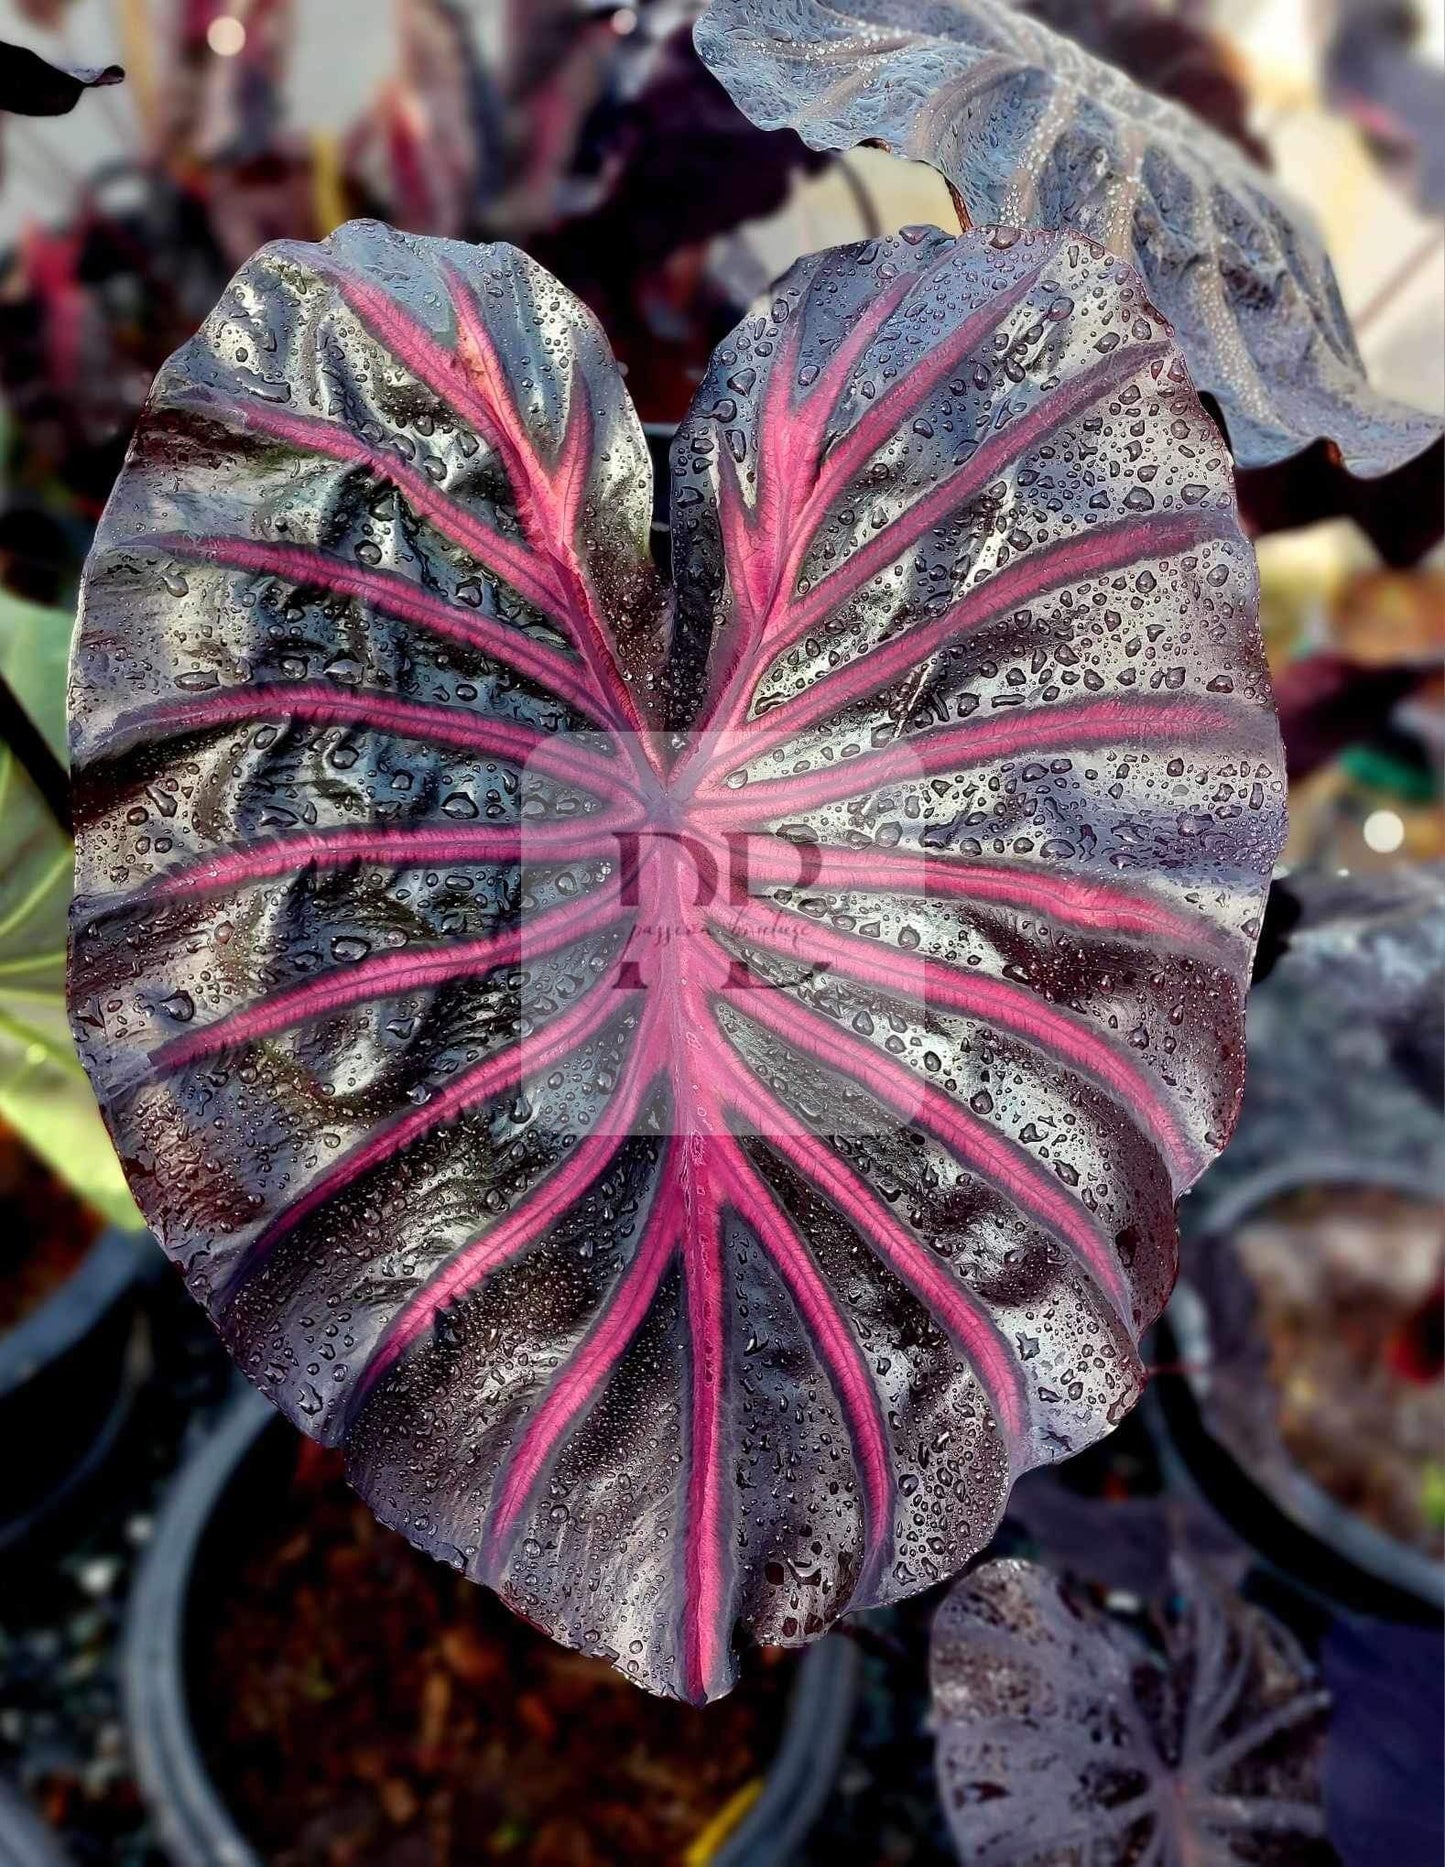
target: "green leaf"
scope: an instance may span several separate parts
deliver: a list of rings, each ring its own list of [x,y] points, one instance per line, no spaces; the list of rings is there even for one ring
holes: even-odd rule
[[[73,864],[71,844],[10,748],[0,744],[0,1116],[54,1172],[111,1222],[134,1229],[142,1224],[72,1042],[65,1004],[66,937]],[[62,760],[66,759],[65,696],[71,617],[0,591],[0,671],[39,731]]]
[[[66,712],[67,673],[73,618],[69,612],[36,604],[0,587],[0,670],[13,693],[62,764],[68,764]]]

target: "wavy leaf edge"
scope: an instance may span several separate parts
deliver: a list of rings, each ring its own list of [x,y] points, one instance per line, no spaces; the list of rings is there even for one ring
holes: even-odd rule
[[[867,142],[938,169],[977,220],[1077,231],[1134,263],[1177,334],[1198,387],[1216,399],[1240,468],[1266,468],[1326,441],[1358,480],[1382,478],[1428,450],[1441,438],[1441,420],[1383,395],[1369,384],[1329,259],[1309,214],[1239,147],[1176,99],[1153,92],[1035,15],[1001,0],[712,0],[693,29],[698,52],[744,113],[763,129],[793,128],[811,148],[835,152]]]
[[[1162,1306],[1175,1270],[1172,1201],[1223,1144],[1239,1104],[1243,986],[1283,820],[1282,769],[1227,455],[1131,270],[1076,237],[922,230],[801,260],[722,346],[674,447],[671,651],[661,655],[646,446],[598,327],[515,248],[469,248],[353,222],[319,248],[270,247],[244,267],[201,335],[162,372],[88,566],[71,695],[80,825],[70,996],[75,1030],[145,1212],[251,1377],[304,1431],[346,1444],[352,1480],[383,1521],[474,1575],[563,1642],[605,1654],[645,1686],[703,1701],[734,1681],[733,1629],[789,1645],[817,1636],[843,1611],[925,1588],[988,1542],[1014,1475],[1106,1432],[1139,1390],[1138,1332]],[[971,801],[1012,832],[971,836]]]

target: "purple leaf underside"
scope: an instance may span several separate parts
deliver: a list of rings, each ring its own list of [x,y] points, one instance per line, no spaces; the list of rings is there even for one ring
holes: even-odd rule
[[[1326,1840],[1320,1769],[1329,1700],[1290,1632],[1263,1611],[1224,1591],[1195,1564],[1176,1558],[1177,1610],[1156,1618],[1156,1640],[1087,1608],[1046,1568],[1014,1559],[986,1563],[952,1592],[934,1622],[931,1653],[939,1790],[961,1859],[972,1867],[1046,1867],[1076,1859],[1098,1867],[1238,1867],[1239,1863],[1288,1862],[1291,1867],[1331,1867],[1337,1858]]]
[[[1158,95],[1010,0],[713,0],[695,30],[698,50],[747,116],[764,129],[794,128],[811,148],[834,151],[870,141],[934,166],[956,188],[975,220],[1082,233],[1136,264],[1151,298],[1170,321],[1196,384],[1217,399],[1240,467],[1265,467],[1324,439],[1336,445],[1350,472],[1366,479],[1384,475],[1424,452],[1441,436],[1438,419],[1380,396],[1370,387],[1325,248],[1308,214],[1246,152],[1171,97]]]
[[[1137,1340],[1174,1278],[1173,1200],[1224,1144],[1241,1094],[1243,987],[1283,820],[1282,764],[1225,450],[1133,272],[1082,239],[923,230],[802,260],[720,349],[673,450],[674,593],[666,599],[648,562],[649,456],[617,371],[591,315],[518,251],[404,237],[358,222],[319,246],[272,246],[244,267],[202,333],[161,373],[88,569],[71,699],[81,827],[71,975],[74,1024],[143,1208],[252,1379],[308,1433],[346,1446],[351,1478],[381,1516],[567,1642],[609,1656],[646,1687],[703,1700],[729,1688],[734,1630],[789,1644],[948,1574],[989,1539],[1015,1474],[1097,1439],[1138,1394]]]

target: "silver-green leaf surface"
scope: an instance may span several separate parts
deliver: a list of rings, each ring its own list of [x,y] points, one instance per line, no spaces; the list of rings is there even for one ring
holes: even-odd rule
[[[958,190],[976,221],[1079,231],[1132,262],[1177,335],[1195,384],[1218,401],[1238,464],[1256,468],[1295,454],[1322,436],[1337,445],[1351,473],[1371,479],[1421,454],[1440,433],[1438,421],[1379,396],[1368,383],[1328,257],[1307,215],[1241,150],[1174,101],[1157,96],[1039,20],[999,0],[714,0],[695,32],[699,51],[745,113],[763,128],[792,127],[814,148],[833,150],[869,142],[932,165]]]

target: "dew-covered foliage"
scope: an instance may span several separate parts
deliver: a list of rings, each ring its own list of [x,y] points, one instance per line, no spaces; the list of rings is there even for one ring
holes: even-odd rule
[[[952,1592],[935,1620],[931,1659],[940,1793],[962,1860],[972,1867],[1250,1867],[1332,1867],[1337,1858],[1326,1839],[1320,1769],[1330,1700],[1291,1633],[1265,1612],[1221,1591],[1194,1565],[1179,1564],[1171,1607],[1134,1627],[1103,1616],[1040,1565],[1009,1559],[984,1565]]]
[[[1258,468],[1296,454],[1321,437],[1336,445],[1351,473],[1370,479],[1402,466],[1439,440],[1440,422],[1378,395],[1369,386],[1327,254],[1310,218],[1244,150],[1171,97],[1160,96],[1009,0],[713,0],[696,29],[697,48],[747,116],[764,128],[792,127],[812,148],[834,150],[871,142],[935,166],[958,192],[975,221],[1077,231],[1134,262],[1152,299],[1173,326],[1194,382],[1217,399],[1238,464]]]
[[[1136,275],[1077,236],[920,230],[802,260],[720,348],[673,450],[673,596],[648,560],[649,454],[591,315],[520,252],[402,236],[357,222],[321,246],[271,246],[244,267],[201,334],[162,371],[88,568],[71,698],[80,835],[71,981],[74,1025],[143,1209],[251,1378],[308,1433],[345,1446],[351,1478],[381,1516],[567,1642],[608,1656],[646,1687],[702,1700],[728,1689],[735,1629],[785,1644],[945,1577],[989,1539],[1015,1474],[1096,1440],[1139,1392],[1138,1336],[1175,1275],[1174,1200],[1224,1144],[1241,1094],[1243,992],[1283,820],[1283,769],[1226,452]]]

